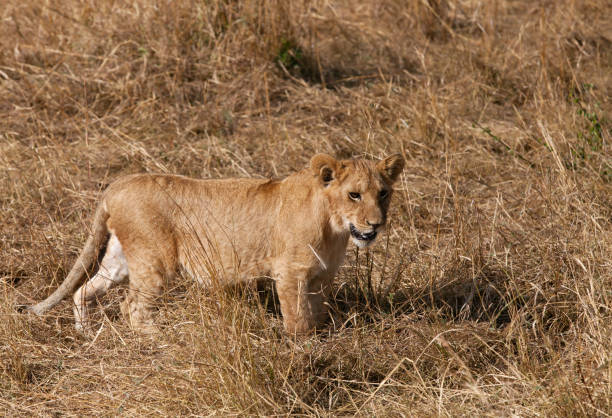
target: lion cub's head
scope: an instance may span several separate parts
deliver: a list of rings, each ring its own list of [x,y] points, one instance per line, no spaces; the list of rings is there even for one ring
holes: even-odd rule
[[[312,157],[310,165],[328,199],[332,215],[332,225],[338,232],[349,231],[356,246],[363,248],[372,243],[378,234],[385,226],[391,196],[393,192],[392,186],[399,176],[404,166],[404,161],[400,155],[396,154],[378,162],[365,160],[338,160],[326,154],[318,154]]]

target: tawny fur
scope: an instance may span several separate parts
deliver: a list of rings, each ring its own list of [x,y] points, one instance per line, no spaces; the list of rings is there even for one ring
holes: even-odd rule
[[[393,185],[403,168],[403,159],[397,154],[378,162],[363,160],[337,160],[325,154],[313,156],[309,167],[282,180],[235,179],[215,180],[198,180],[176,175],[143,174],[124,177],[111,184],[102,197],[94,218],[92,234],[68,276],[56,291],[45,300],[30,308],[36,314],[43,314],[72,292],[98,260],[103,246],[107,247],[98,272],[74,294],[77,328],[86,328],[88,307],[111,287],[127,278],[129,282],[128,294],[122,308],[134,328],[144,331],[154,331],[152,316],[156,299],[161,294],[165,282],[182,270],[207,285],[223,285],[265,276],[272,277],[275,281],[285,328],[290,333],[304,333],[312,330],[327,317],[325,302],[334,277],[344,258],[349,237],[359,246],[369,245],[385,225]]]

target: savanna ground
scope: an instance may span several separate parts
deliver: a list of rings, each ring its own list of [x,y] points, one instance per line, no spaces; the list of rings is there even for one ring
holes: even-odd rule
[[[608,416],[612,413],[612,3],[603,0],[563,1],[406,0],[212,1],[98,0],[52,2],[5,0],[0,6],[0,407],[6,415],[285,415],[369,415]],[[151,339],[132,333],[117,310],[121,288],[102,300],[94,337],[86,338],[74,331],[70,301],[65,301],[42,319],[19,313],[15,306],[42,300],[62,281],[86,238],[97,196],[111,180],[131,172],[171,172],[200,177],[283,176],[303,167],[314,152],[377,158],[400,151],[408,163],[395,194],[388,233],[369,251],[350,250],[335,286],[335,322],[312,337],[296,340],[284,334],[271,292],[208,292],[187,281],[171,284],[156,319],[164,331]]]

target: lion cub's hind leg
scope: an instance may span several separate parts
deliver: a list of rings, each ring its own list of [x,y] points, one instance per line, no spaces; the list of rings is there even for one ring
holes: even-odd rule
[[[74,305],[75,327],[80,331],[84,332],[88,324],[88,313],[89,309],[95,302],[100,297],[107,293],[110,288],[124,281],[128,275],[128,264],[120,243],[117,237],[111,233],[105,253],[98,270],[95,275],[76,291],[73,297]]]
[[[148,251],[140,248],[138,251],[128,254],[130,270],[129,287],[127,295],[121,306],[122,313],[129,321],[132,328],[137,331],[147,334],[156,334],[158,330],[154,323],[153,316],[156,306],[157,299],[161,296],[163,289],[164,282],[174,276],[172,272],[165,269],[161,260],[154,251]]]

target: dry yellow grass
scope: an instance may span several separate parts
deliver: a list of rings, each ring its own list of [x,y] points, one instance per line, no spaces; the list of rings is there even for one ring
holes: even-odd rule
[[[67,0],[57,4],[30,0],[4,0],[0,6],[0,406],[6,415],[271,415],[456,416],[609,416],[612,412],[612,4],[604,0],[569,1],[393,0],[353,2],[348,0],[258,1]],[[96,337],[88,340],[74,331],[68,300],[42,320],[18,313],[14,306],[43,299],[63,278],[84,242],[97,195],[112,179],[130,172],[172,172],[201,177],[284,175],[303,166],[314,152],[327,152],[340,157],[402,153],[407,161],[387,234],[369,253],[352,250],[337,280],[334,304],[338,321],[318,335],[297,342],[284,335],[271,293],[210,294],[188,282],[176,283],[158,314],[164,333],[152,339],[134,335],[124,324],[116,308],[121,289],[102,301]]]

